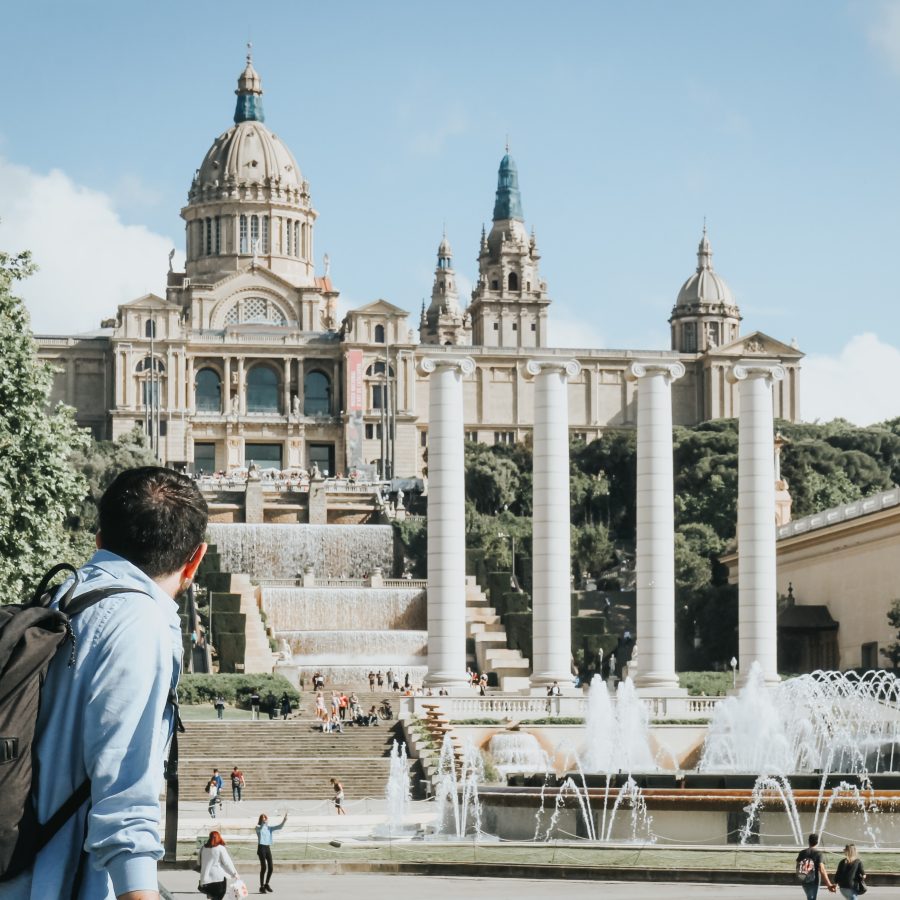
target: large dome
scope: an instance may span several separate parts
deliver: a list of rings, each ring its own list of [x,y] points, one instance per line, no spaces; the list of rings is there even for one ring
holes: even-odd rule
[[[189,203],[201,203],[232,198],[271,200],[301,204],[308,204],[308,187],[292,154],[285,144],[264,125],[261,81],[248,56],[247,64],[238,81],[235,124],[214,141],[194,177],[189,194]]]
[[[686,281],[679,291],[675,307],[718,306],[735,307],[736,303],[733,293],[723,278],[713,270],[711,258],[712,254],[705,227],[698,249],[698,265],[696,271]]]

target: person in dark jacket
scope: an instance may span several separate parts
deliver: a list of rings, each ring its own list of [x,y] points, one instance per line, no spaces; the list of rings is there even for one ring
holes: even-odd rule
[[[844,847],[844,856],[840,861],[834,876],[834,880],[843,896],[849,900],[855,900],[859,896],[857,891],[860,884],[864,884],[865,872],[862,862],[858,855],[856,845],[849,844]]]
[[[282,696],[280,703],[280,708],[282,719],[285,720],[291,715],[291,703],[286,691]]]

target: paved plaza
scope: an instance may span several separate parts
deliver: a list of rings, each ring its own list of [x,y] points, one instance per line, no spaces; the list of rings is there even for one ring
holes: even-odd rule
[[[368,900],[395,900],[399,897],[427,897],[431,900],[456,900],[463,895],[478,900],[523,900],[527,898],[544,898],[563,889],[567,900],[594,900],[601,895],[624,897],[628,900],[702,900],[716,898],[729,900],[777,900],[802,897],[802,891],[795,885],[779,886],[686,884],[572,881],[503,879],[477,879],[370,874],[350,874],[346,875],[287,873],[280,875],[277,870],[272,882],[276,894],[286,898],[314,897],[347,898],[364,897]],[[192,871],[162,872],[162,882],[176,898],[201,896],[197,890],[197,873]],[[245,866],[242,872],[253,897],[258,886],[248,876],[256,871]],[[828,896],[828,891],[821,891],[820,896]]]

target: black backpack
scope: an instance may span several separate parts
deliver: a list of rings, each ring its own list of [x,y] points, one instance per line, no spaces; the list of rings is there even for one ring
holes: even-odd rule
[[[90,796],[90,780],[85,780],[45,824],[38,823],[32,795],[37,765],[34,740],[43,684],[51,661],[57,653],[70,653],[69,666],[75,662],[75,638],[70,619],[106,597],[126,593],[145,593],[137,589],[117,587],[87,591],[72,600],[79,583],[76,569],[65,563],[56,566],[45,575],[31,600],[24,604],[0,605],[0,882],[8,880],[31,866],[37,854]],[[68,572],[76,577],[60,601],[58,609],[49,607],[54,592],[47,589],[60,572]],[[167,775],[177,776],[177,758],[173,761],[171,748]],[[182,730],[175,705],[176,730]],[[173,736],[174,751],[177,755],[177,743]]]

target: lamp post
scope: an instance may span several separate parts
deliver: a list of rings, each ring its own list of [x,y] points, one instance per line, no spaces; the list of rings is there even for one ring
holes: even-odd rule
[[[733,677],[733,689],[736,689],[736,674],[738,662],[736,658],[732,656],[730,663],[732,669]]]

